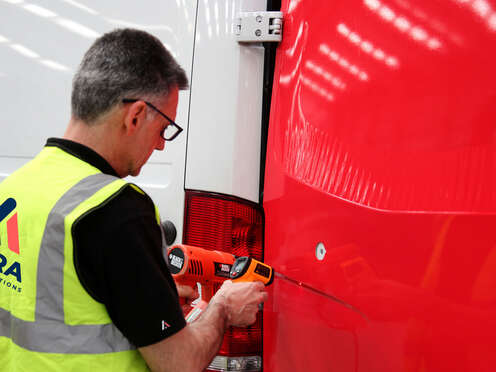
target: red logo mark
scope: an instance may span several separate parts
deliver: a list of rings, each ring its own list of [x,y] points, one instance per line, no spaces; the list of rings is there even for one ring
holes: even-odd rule
[[[19,254],[19,244],[18,221],[18,216],[17,212],[6,221],[7,226],[8,247],[13,253]],[[0,222],[8,216],[16,207],[17,203],[13,198],[9,198],[0,205]]]
[[[18,216],[17,211],[7,222],[8,245],[9,250],[17,254],[19,254],[19,244],[18,221]]]

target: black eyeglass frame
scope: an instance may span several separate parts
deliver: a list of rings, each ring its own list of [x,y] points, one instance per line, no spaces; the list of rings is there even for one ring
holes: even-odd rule
[[[151,108],[161,115],[163,117],[168,120],[169,124],[170,125],[174,126],[177,130],[177,132],[169,138],[165,138],[164,134],[167,127],[166,127],[162,130],[160,134],[162,138],[166,141],[171,141],[175,139],[183,130],[180,126],[165,114],[152,104],[150,102],[142,100],[144,103]],[[134,103],[140,101],[142,101],[139,99],[128,99],[126,98],[121,100],[124,103]]]

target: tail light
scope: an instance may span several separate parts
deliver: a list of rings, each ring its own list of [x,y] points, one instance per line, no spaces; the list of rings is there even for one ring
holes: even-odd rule
[[[237,256],[250,256],[263,262],[264,215],[262,208],[257,204],[233,197],[224,195],[192,191],[186,191],[183,243],[204,248],[229,252]],[[260,311],[254,325],[244,328],[231,327],[226,333],[218,355],[206,371],[260,371],[262,367],[262,315]]]

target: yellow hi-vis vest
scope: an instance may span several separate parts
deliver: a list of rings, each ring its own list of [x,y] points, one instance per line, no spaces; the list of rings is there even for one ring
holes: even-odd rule
[[[34,159],[0,183],[0,369],[11,372],[56,371],[148,371],[146,364],[138,351],[112,323],[104,305],[94,300],[85,290],[79,280],[74,266],[72,229],[79,219],[108,202],[126,187],[132,187],[142,193],[140,189],[116,177],[104,174],[89,164],[56,147],[45,147]]]

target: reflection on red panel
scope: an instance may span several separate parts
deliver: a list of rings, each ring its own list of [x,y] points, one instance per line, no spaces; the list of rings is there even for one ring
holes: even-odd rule
[[[266,214],[266,261],[286,275],[345,300],[366,315],[367,321],[355,311],[280,280],[274,284],[264,318],[264,371],[269,372],[295,370],[386,371],[493,371],[496,361],[494,336],[496,329],[496,61],[496,0],[340,0],[309,2],[294,0],[281,2],[285,17],[283,41],[278,49],[269,134],[264,202]],[[319,242],[326,248],[322,260],[317,251]]]

